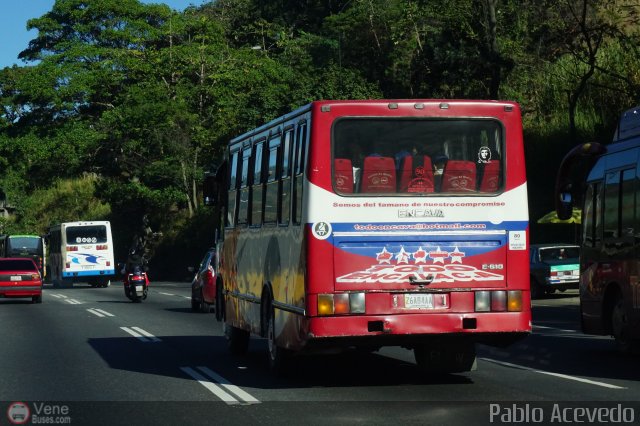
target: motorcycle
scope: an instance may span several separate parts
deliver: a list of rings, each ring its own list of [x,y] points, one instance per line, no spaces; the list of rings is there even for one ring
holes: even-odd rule
[[[136,304],[147,298],[149,284],[149,280],[146,272],[139,266],[135,266],[132,270],[125,273],[124,278],[124,289],[126,297]]]

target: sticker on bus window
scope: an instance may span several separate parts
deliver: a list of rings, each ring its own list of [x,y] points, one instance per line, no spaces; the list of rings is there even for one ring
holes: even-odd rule
[[[509,250],[526,250],[526,231],[509,231]]]
[[[325,222],[318,222],[312,225],[312,232],[315,237],[320,240],[326,239],[330,236],[332,232],[332,228],[330,224]]]

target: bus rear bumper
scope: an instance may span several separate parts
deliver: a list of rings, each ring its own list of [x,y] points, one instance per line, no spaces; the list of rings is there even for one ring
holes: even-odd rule
[[[515,342],[529,335],[531,331],[531,318],[530,311],[524,312],[507,312],[440,314],[413,314],[395,315],[314,317],[309,319],[308,344],[315,345],[324,340],[330,341],[334,344],[342,342],[348,346],[352,340],[355,344],[367,342],[381,346],[390,346],[397,345],[410,347],[430,339],[448,336],[472,340],[476,342],[499,346],[505,346]]]

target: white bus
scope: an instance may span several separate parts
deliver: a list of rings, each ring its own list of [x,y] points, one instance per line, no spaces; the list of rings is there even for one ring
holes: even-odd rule
[[[110,222],[106,221],[83,221],[79,222],[67,222],[52,226],[49,230],[48,240],[50,277],[54,287],[62,286],[67,287],[72,286],[74,282],[86,282],[95,287],[107,287],[115,274],[115,266],[113,250],[113,243]]]

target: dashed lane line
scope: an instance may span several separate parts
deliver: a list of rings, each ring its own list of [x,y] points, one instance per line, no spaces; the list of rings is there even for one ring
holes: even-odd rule
[[[197,381],[224,402],[230,405],[243,404],[257,404],[261,402],[251,395],[237,386],[232,384],[227,380],[210,369],[203,366],[197,366],[197,371],[190,367],[181,367],[181,370]]]
[[[92,309],[87,309],[87,311],[99,317],[114,317],[114,315],[108,312],[101,309],[95,308],[90,308]]]
[[[148,332],[138,327],[132,327],[120,327],[122,330],[135,337],[139,340],[143,342],[159,342],[162,340]]]
[[[515,368],[528,371],[552,376],[564,379],[571,380],[593,385],[607,388],[612,389],[625,389],[627,388],[603,382],[596,381],[575,376],[541,370],[510,363],[493,359],[487,358],[478,358],[480,359],[489,362],[508,367]]]

